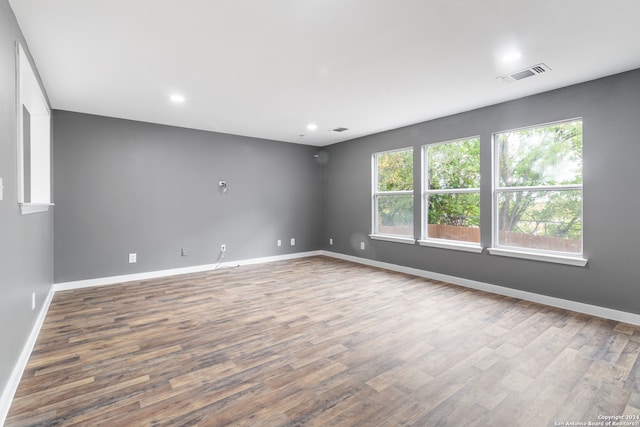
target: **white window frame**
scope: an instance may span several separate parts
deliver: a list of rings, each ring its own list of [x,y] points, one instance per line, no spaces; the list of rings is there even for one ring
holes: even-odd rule
[[[412,190],[394,191],[378,191],[378,166],[377,162],[378,156],[397,152],[410,151],[415,155],[413,146],[404,148],[396,149],[373,153],[371,158],[372,166],[372,184],[371,211],[372,231],[369,235],[370,239],[387,241],[400,243],[415,244],[415,238],[407,236],[397,235],[393,234],[379,233],[377,229],[378,196],[383,195],[409,195],[414,196],[415,182]],[[415,199],[412,204],[415,206]]]
[[[483,251],[482,243],[476,243],[457,240],[447,239],[432,238],[428,236],[428,199],[429,195],[438,194],[453,194],[474,193],[481,194],[480,187],[475,188],[449,189],[429,190],[428,148],[430,147],[458,142],[473,139],[481,140],[479,135],[475,135],[467,137],[460,138],[422,145],[422,156],[421,160],[422,168],[422,183],[421,214],[422,234],[421,239],[417,241],[421,246],[425,246],[465,251],[479,253]]]
[[[492,133],[492,247],[488,248],[488,252],[493,255],[512,257],[540,261],[584,267],[588,261],[583,255],[583,246],[579,254],[575,253],[499,245],[499,225],[498,212],[499,194],[506,192],[533,191],[569,191],[580,190],[582,194],[581,201],[581,212],[584,213],[583,207],[584,199],[583,184],[504,187],[499,186],[500,179],[499,163],[497,145],[497,135],[503,133],[543,127],[580,120],[584,124],[583,117],[567,119],[499,131]],[[581,245],[583,245],[584,233],[584,227],[581,231]]]
[[[46,211],[53,205],[51,201],[51,112],[46,98],[26,53],[21,44],[17,42],[16,53],[16,84],[17,92],[16,97],[17,119],[17,168],[18,202],[22,214],[27,214]],[[23,108],[29,110],[30,120],[30,138],[28,142],[24,141],[24,126],[25,120]],[[29,168],[25,171],[25,143],[29,143]],[[29,194],[28,201],[25,194]]]

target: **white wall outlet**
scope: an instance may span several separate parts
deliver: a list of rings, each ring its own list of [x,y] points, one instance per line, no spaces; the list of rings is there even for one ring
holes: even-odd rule
[[[135,253],[129,253],[128,257],[129,263],[136,263],[137,261],[137,254]]]
[[[290,240],[290,244],[291,246],[295,246],[296,242],[295,243],[295,238],[291,238]]]
[[[329,244],[332,245],[333,245],[333,238],[330,238],[329,240]]]
[[[184,257],[188,256],[188,253],[186,249],[185,248],[181,248],[181,256]]]
[[[3,200],[3,192],[4,188],[3,184],[3,180],[0,176],[0,201]]]
[[[365,242],[361,242],[360,244],[360,248],[361,250],[365,250]]]
[[[277,246],[280,247],[282,246],[282,242],[279,238],[277,241]]]
[[[220,249],[221,252],[225,252],[227,248],[226,249],[226,244],[221,244]]]
[[[35,292],[32,292],[31,305],[31,309],[34,310],[35,310],[36,306],[36,296]]]

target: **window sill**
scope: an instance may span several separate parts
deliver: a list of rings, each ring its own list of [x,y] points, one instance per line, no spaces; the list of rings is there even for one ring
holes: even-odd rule
[[[411,244],[411,245],[415,244],[415,239],[409,237],[395,236],[387,235],[373,234],[369,234],[369,237],[374,240],[378,240],[391,242],[407,244]]]
[[[50,206],[54,206],[54,203],[19,203],[21,211],[21,214],[25,215],[39,212],[43,212],[48,211]]]
[[[439,248],[445,249],[465,251],[469,252],[480,253],[483,251],[483,247],[477,244],[454,241],[450,241],[443,239],[430,239],[426,240],[418,240],[418,243],[422,246],[434,247]]]
[[[584,267],[589,260],[578,256],[572,256],[545,254],[511,249],[497,248],[488,248],[488,252],[493,255],[519,258],[547,262],[563,264]]]

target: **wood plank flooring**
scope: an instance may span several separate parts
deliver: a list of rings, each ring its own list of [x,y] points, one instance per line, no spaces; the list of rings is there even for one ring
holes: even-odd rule
[[[406,426],[552,426],[573,421],[598,422],[600,416],[629,416],[629,422],[640,424],[640,384],[639,327],[323,257],[317,257],[182,276],[56,293],[5,424],[11,426]]]

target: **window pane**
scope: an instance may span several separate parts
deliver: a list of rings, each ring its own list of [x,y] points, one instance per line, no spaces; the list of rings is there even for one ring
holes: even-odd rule
[[[531,192],[523,191],[498,193],[498,225],[499,231],[498,240],[500,245],[545,250],[578,253],[582,253],[582,190],[569,190],[567,191],[541,191]]]
[[[400,151],[376,154],[377,166],[377,172],[378,180],[377,187],[378,191],[404,191],[413,189],[413,150]]]
[[[428,196],[428,228],[427,237],[480,243],[480,231],[479,227],[480,213],[480,193],[463,193],[461,194],[433,194]]]
[[[439,189],[472,188],[480,188],[480,141],[478,137],[472,139],[462,140],[430,146],[427,147],[427,154],[428,186],[430,190]]]
[[[377,198],[377,211],[376,216],[377,220],[376,229],[377,233],[398,235],[405,236],[413,236],[413,195],[379,195]]]
[[[499,183],[501,187],[575,184],[582,184],[582,121],[573,121],[532,128],[496,134],[498,160],[499,164]]]

